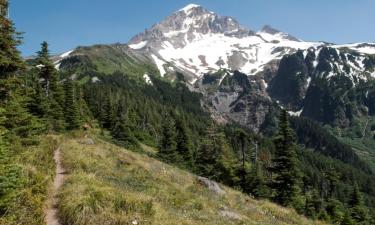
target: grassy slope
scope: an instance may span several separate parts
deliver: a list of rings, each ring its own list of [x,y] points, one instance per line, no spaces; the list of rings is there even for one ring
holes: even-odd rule
[[[9,196],[1,196],[4,198],[9,198],[9,202],[7,203],[8,209],[6,213],[0,216],[0,224],[3,225],[17,225],[15,224],[39,225],[44,223],[44,214],[43,210],[45,206],[45,201],[48,194],[48,187],[52,185],[52,181],[54,176],[54,166],[53,153],[57,146],[58,142],[56,136],[49,135],[40,137],[40,142],[38,145],[29,147],[17,146],[12,146],[12,154],[11,165],[15,165],[19,172],[14,172],[14,176],[10,175],[11,178],[18,181],[19,185],[13,187],[14,191],[9,193]],[[0,170],[0,179],[3,179],[2,175]]]
[[[292,210],[280,207],[267,201],[257,201],[232,189],[222,186],[226,193],[223,197],[215,194],[199,183],[194,175],[158,161],[143,154],[136,153],[116,146],[95,138],[95,145],[80,144],[79,139],[66,137],[61,146],[64,165],[69,173],[68,178],[59,195],[61,201],[59,205],[60,216],[64,223],[72,225],[79,224],[130,224],[135,220],[140,224],[233,224],[270,224],[274,225],[281,224],[323,224],[319,222],[312,222],[298,215]],[[221,215],[222,210],[233,213],[243,219],[236,219]]]
[[[131,76],[143,76],[144,73],[155,75],[159,74],[159,73],[152,61],[148,60],[149,59],[143,57],[139,58],[135,55],[131,53],[127,47],[123,45],[95,45],[88,47],[79,47],[74,53],[78,55],[84,55],[88,57],[89,62],[96,66],[96,71],[102,73],[107,74],[111,74],[115,72],[115,71],[119,71]],[[79,71],[79,67],[75,69]]]

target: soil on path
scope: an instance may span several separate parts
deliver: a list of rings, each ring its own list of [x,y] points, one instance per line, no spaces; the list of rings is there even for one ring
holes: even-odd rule
[[[62,165],[61,158],[61,153],[60,148],[59,148],[55,150],[54,155],[54,160],[56,164],[56,173],[53,185],[53,190],[52,190],[50,199],[47,200],[47,206],[45,210],[45,219],[46,225],[61,225],[61,224],[58,219],[57,206],[58,199],[57,196],[58,191],[63,184],[65,179],[66,173],[65,175],[66,172]]]

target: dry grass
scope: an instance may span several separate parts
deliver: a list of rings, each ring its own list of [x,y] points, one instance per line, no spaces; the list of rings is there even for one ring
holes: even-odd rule
[[[226,193],[223,197],[217,195],[198,183],[195,176],[187,172],[165,164],[141,154],[135,153],[97,139],[94,145],[81,144],[75,138],[66,138],[61,147],[64,165],[69,172],[68,178],[60,194],[59,214],[64,224],[79,225],[132,224],[135,220],[139,224],[167,225],[172,224],[186,225],[201,224],[268,224],[272,225],[285,224],[323,224],[323,223],[310,221],[300,216],[293,210],[282,208],[267,201],[257,201],[235,190],[222,186]],[[230,218],[221,214],[222,210],[235,214],[238,218]]]

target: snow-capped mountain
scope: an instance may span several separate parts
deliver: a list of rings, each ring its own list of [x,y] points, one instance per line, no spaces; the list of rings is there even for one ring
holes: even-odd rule
[[[164,20],[132,38],[128,44],[131,49],[143,52],[149,55],[153,60],[157,66],[162,76],[169,72],[177,70],[189,75],[191,84],[201,77],[206,73],[211,73],[221,69],[238,70],[249,75],[254,75],[263,72],[271,62],[279,60],[286,55],[294,53],[299,49],[304,50],[305,56],[310,51],[314,51],[317,61],[320,49],[325,46],[329,46],[336,49],[340,55],[340,49],[350,49],[360,54],[375,54],[375,45],[369,44],[334,45],[321,42],[306,42],[266,25],[260,32],[255,32],[240,25],[233,17],[221,16],[213,12],[209,11],[198,5],[191,4],[175,12]],[[347,65],[354,70],[359,70],[364,71],[363,62],[364,58],[359,55],[354,65]],[[343,65],[338,65],[338,69],[343,68]]]
[[[112,74],[117,71],[143,79],[146,85],[152,85],[159,74],[171,80],[178,79],[187,82],[189,88],[203,94],[204,98],[203,102],[218,121],[234,121],[255,131],[259,131],[278,108],[283,107],[292,115],[308,117],[323,123],[343,127],[349,127],[355,119],[375,115],[375,43],[359,43],[340,45],[323,42],[311,42],[302,40],[266,25],[260,31],[256,32],[243,26],[232,17],[221,16],[198,5],[190,4],[174,13],[145,31],[135,36],[126,44],[98,45],[87,47],[80,47],[59,57],[56,66],[62,70],[76,73],[78,78],[84,79],[93,71],[105,74]]]

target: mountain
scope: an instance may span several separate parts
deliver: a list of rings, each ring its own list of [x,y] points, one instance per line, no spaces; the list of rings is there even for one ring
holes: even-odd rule
[[[375,45],[368,44],[356,45],[335,45],[318,42],[306,42],[268,26],[264,26],[259,32],[255,32],[240,25],[233,17],[221,16],[205,9],[201,6],[191,4],[179,10],[159,23],[154,25],[146,31],[135,36],[128,43],[129,47],[136,51],[140,51],[152,58],[159,69],[161,75],[176,70],[181,71],[191,76],[189,80],[192,84],[206,73],[216,72],[220,69],[238,70],[249,75],[255,75],[264,72],[272,61],[279,60],[284,56],[294,53],[299,49],[304,50],[305,55],[310,51],[314,51],[316,61],[320,51],[323,47],[328,46],[337,50],[339,55],[344,48],[348,48],[358,53],[375,53]],[[363,67],[352,65],[348,66],[354,70],[363,70]],[[363,61],[363,58],[355,58],[355,61]]]
[[[307,117],[327,127],[339,138],[351,145],[355,145],[355,149],[366,158],[364,152],[372,152],[375,133],[375,108],[374,104],[375,94],[375,43],[358,43],[339,45],[326,42],[312,42],[304,41],[267,25],[257,32],[244,27],[232,17],[221,16],[198,5],[190,4],[172,14],[143,32],[134,36],[127,44],[99,45],[88,47],[80,47],[60,57],[58,67],[63,71],[76,74],[83,82],[94,78],[87,75],[87,71],[94,71],[105,74],[121,71],[151,85],[150,77],[158,77],[172,81],[182,80],[193,91],[202,93],[204,106],[219,123],[234,122],[253,131],[264,133],[271,125],[268,118],[272,118],[282,108],[288,109],[290,115]]]

